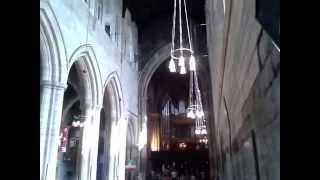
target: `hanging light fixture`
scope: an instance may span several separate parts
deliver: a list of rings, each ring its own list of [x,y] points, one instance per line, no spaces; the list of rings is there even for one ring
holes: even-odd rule
[[[195,71],[196,69],[196,67],[195,58],[192,54],[189,60],[189,65],[190,71]]]
[[[199,88],[197,74],[196,70],[191,72],[190,72],[189,91],[189,105],[187,109],[187,117],[194,119],[197,118],[199,119],[204,117],[204,113],[202,104],[201,93]]]
[[[185,59],[182,55],[180,58],[179,56],[178,66],[183,67],[185,66]]]
[[[169,63],[169,68],[170,72],[176,72],[176,69],[175,64],[173,59],[171,59]]]
[[[175,64],[175,60],[178,61],[178,65],[180,68],[180,74],[186,74],[185,60],[189,59],[189,63],[190,71],[195,71],[196,67],[195,66],[195,61],[194,52],[192,48],[191,38],[189,25],[187,9],[185,0],[174,0],[173,24],[172,27],[172,36],[171,55],[171,59],[169,64],[169,68],[170,72],[176,72]],[[187,41],[184,48],[183,44],[183,25],[187,26],[186,27],[187,35]],[[179,46],[177,47],[175,43],[176,39],[176,25],[177,25],[176,21],[178,21],[179,37]],[[177,3],[178,5],[178,18],[177,15]],[[185,18],[185,22],[183,24],[183,18]],[[184,9],[184,13],[182,13],[182,9]]]
[[[195,60],[194,62],[192,56],[190,59],[190,68],[194,68],[194,69],[195,70],[190,72],[189,91],[189,105],[187,109],[187,117],[193,119],[195,119],[195,134],[198,136],[207,134],[207,130],[206,125],[205,116],[202,103],[201,94],[198,82],[197,72],[195,68]]]
[[[200,138],[199,142],[205,144],[209,143],[208,142],[208,140],[206,136],[202,137],[204,138]]]
[[[181,66],[180,70],[180,74],[186,74],[186,67],[185,66]]]

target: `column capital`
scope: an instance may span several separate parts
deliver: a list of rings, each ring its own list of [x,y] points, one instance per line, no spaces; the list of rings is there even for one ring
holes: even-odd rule
[[[46,87],[54,89],[65,89],[67,88],[67,84],[66,84],[59,82],[54,82],[46,80],[41,80],[40,82],[40,86],[42,87]]]

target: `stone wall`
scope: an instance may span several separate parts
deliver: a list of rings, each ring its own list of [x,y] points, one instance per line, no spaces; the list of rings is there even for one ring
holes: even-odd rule
[[[206,5],[207,30],[209,59],[212,83],[213,104],[215,136],[211,136],[215,144],[214,152],[215,156],[211,158],[215,163],[215,169],[211,170],[212,178],[219,175],[221,179],[252,179],[271,180],[280,179],[280,53],[273,44],[271,39],[255,18],[255,0],[225,0],[225,6],[222,0],[207,0]]]
[[[134,55],[137,54],[137,29],[135,23],[132,22],[130,12],[126,11],[125,17],[122,17],[122,1],[114,0],[106,0],[100,1],[103,5],[101,18],[99,19],[96,11],[88,12],[89,6],[84,0],[70,0],[66,1],[60,0],[49,0],[49,4],[50,4],[58,22],[64,39],[67,57],[68,60],[72,54],[80,45],[89,44],[93,46],[96,57],[98,61],[101,78],[103,83],[106,81],[109,74],[115,71],[118,75],[122,85],[125,98],[130,97],[136,97],[137,89],[137,82],[138,72],[136,60]],[[128,103],[128,109],[136,114],[137,114],[137,99],[132,98]],[[90,9],[97,6],[98,0],[91,0]],[[105,28],[106,24],[110,26],[110,36],[106,33]],[[128,39],[131,41],[124,41],[124,39]],[[130,90],[126,88],[130,86]]]
[[[41,0],[41,13],[50,15],[46,21],[48,25],[43,31],[52,30],[48,33],[48,36],[56,37],[52,34],[61,34],[61,39],[53,39],[59,46],[60,51],[50,55],[56,56],[60,55],[65,62],[58,64],[51,62],[56,67],[61,66],[57,69],[53,68],[49,69],[50,64],[43,64],[42,74],[61,74],[56,77],[61,77],[61,91],[56,102],[60,102],[52,108],[45,108],[49,102],[45,101],[46,99],[42,97],[41,108],[42,115],[40,119],[41,129],[41,162],[40,175],[42,179],[55,179],[56,158],[47,152],[56,151],[58,142],[58,131],[61,118],[60,112],[62,108],[63,94],[63,89],[66,84],[69,71],[73,63],[79,60],[73,57],[82,49],[86,49],[84,45],[90,46],[90,57],[92,60],[85,61],[86,65],[91,68],[89,72],[94,72],[96,76],[92,78],[88,84],[94,88],[95,95],[93,101],[98,102],[96,107],[89,107],[94,109],[92,116],[93,122],[99,122],[99,114],[102,104],[106,85],[111,80],[115,80],[116,90],[119,94],[119,101],[123,106],[121,110],[121,116],[117,124],[113,125],[114,130],[113,135],[117,137],[125,143],[126,133],[125,128],[129,114],[133,121],[137,122],[138,106],[138,70],[136,54],[137,54],[137,29],[135,24],[131,19],[130,12],[127,10],[123,18],[122,13],[122,1],[116,0],[70,0],[66,1],[62,0]],[[118,142],[110,145],[114,147],[110,151],[119,151],[116,157],[118,164],[115,170],[113,170],[115,179],[124,179],[125,171],[125,144],[119,144]],[[95,169],[96,163],[94,159],[97,153],[97,148],[95,145],[84,147],[83,151],[87,149],[92,151],[93,160],[89,162],[92,166],[92,170],[91,179],[95,179]],[[87,126],[88,132],[99,132],[99,123],[96,123],[91,126]],[[54,119],[55,126],[50,124],[50,120],[46,119],[49,114],[54,114],[58,117]],[[93,143],[98,137],[98,133],[91,133],[90,139]],[[50,100],[49,94],[42,90],[41,96],[47,95]],[[46,45],[41,41],[40,46]],[[45,55],[48,52],[40,52]],[[67,69],[60,72],[59,69]],[[109,33],[105,30],[109,28]],[[94,61],[94,65],[89,64]],[[44,82],[40,82],[42,87]],[[52,131],[52,135],[47,133]],[[100,86],[93,86],[97,84]]]
[[[139,44],[139,52],[140,50],[139,57],[139,69],[142,70],[144,66],[147,62],[152,56],[158,50],[169,43],[171,43],[171,37],[172,19],[168,18],[162,18],[164,19],[159,19],[149,25],[142,31]]]

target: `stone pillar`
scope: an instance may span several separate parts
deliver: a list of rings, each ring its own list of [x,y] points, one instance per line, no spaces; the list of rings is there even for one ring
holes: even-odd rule
[[[79,172],[80,180],[88,180],[88,164],[90,153],[90,148],[89,144],[90,140],[91,119],[91,107],[88,105],[84,105],[86,106],[82,106],[82,115],[85,119],[84,120],[84,125],[82,134],[81,147],[80,163],[79,165],[80,167]]]
[[[41,81],[41,88],[40,111],[40,180],[55,180],[58,150],[59,139],[59,135],[61,120],[63,103],[64,91],[66,87],[65,85],[57,83],[52,83],[45,81]]]
[[[111,126],[110,131],[111,129],[110,142],[110,148],[108,156],[109,156],[109,170],[108,174],[109,180],[117,180],[116,177],[115,171],[116,167],[117,159],[117,153],[116,155],[117,149],[117,142],[116,140],[118,128],[116,121],[115,120],[111,122]]]
[[[92,107],[87,105],[82,109],[84,109],[83,114],[85,118],[85,124],[83,130],[81,147],[80,178],[82,180],[91,180],[96,179],[96,166],[98,147],[99,131],[100,113],[101,107]]]
[[[119,180],[125,180],[125,169],[126,151],[126,139],[128,122],[127,119],[121,118],[120,121],[120,135],[119,133],[120,138],[119,140],[121,141],[119,149],[119,170],[118,172],[119,176]]]
[[[100,118],[101,106],[97,106],[94,110],[93,114],[94,114],[93,118],[94,118],[93,122],[93,126],[92,126],[94,130],[92,130],[93,135],[92,144],[92,151],[91,172],[91,179],[89,180],[96,180],[97,167],[98,155],[99,142],[100,124]]]

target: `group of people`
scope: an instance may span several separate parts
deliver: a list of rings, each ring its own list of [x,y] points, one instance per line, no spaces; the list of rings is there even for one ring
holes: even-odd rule
[[[158,168],[151,170],[150,176],[150,180],[206,180],[208,179],[208,175],[204,168],[196,167],[189,167],[187,164],[183,163],[179,164],[175,164],[175,161],[171,166],[169,165],[162,164],[161,168]]]

